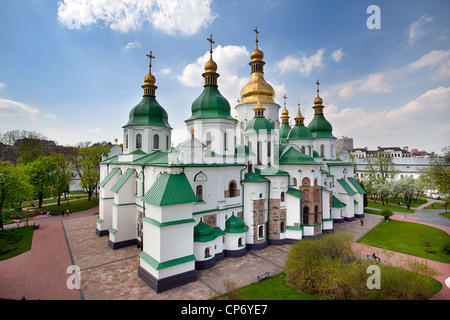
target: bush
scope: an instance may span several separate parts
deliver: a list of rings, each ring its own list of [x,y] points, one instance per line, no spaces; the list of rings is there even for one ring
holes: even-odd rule
[[[408,271],[377,263],[380,269],[381,281],[381,289],[374,289],[370,290],[367,286],[367,281],[370,276],[367,272],[367,268],[374,262],[356,258],[351,246],[352,238],[350,234],[343,232],[323,236],[318,239],[305,239],[293,245],[285,265],[286,279],[287,284],[301,292],[319,297],[321,299],[344,300],[353,300],[428,299],[441,289],[436,287],[437,281],[431,278],[427,274]],[[428,266],[420,266],[421,270]]]
[[[450,241],[448,241],[444,243],[442,247],[442,251],[447,254],[450,254]]]
[[[389,216],[390,218],[393,214],[393,212],[391,210],[387,209],[383,209],[380,214],[387,220],[389,220]]]

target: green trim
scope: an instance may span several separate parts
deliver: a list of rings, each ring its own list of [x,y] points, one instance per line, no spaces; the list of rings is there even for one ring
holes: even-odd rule
[[[103,221],[103,219],[99,218],[95,220],[97,221],[95,222],[102,223]]]
[[[104,187],[110,180],[120,169],[120,168],[115,167],[117,168],[113,168],[109,174],[101,181],[99,185],[100,187]]]
[[[189,219],[178,220],[167,222],[162,223],[154,219],[147,217],[143,217],[142,220],[147,222],[158,227],[165,227],[182,224],[191,223],[195,223],[195,220],[191,218]]]
[[[366,193],[365,191],[358,183],[353,177],[349,177],[348,179],[355,188],[360,194],[364,194]]]
[[[113,203],[112,206],[119,207],[124,206],[135,205],[141,208],[142,208],[144,207],[140,205],[135,203],[129,203],[119,204]]]
[[[128,168],[124,174],[122,176],[111,189],[112,192],[117,193],[122,187],[125,183],[131,176],[133,173],[134,171],[136,174],[136,170],[134,169]]]
[[[100,197],[100,200],[109,200],[114,199],[114,197]]]
[[[289,187],[287,192],[286,193],[293,196],[298,198],[301,199],[302,197],[302,192],[303,191],[292,188]]]
[[[109,233],[114,234],[118,231],[117,230],[113,228],[109,228],[111,229],[108,229]]]
[[[149,264],[150,266],[156,270],[159,270],[171,267],[189,262],[194,261],[196,260],[194,255],[185,256],[185,257],[178,258],[163,262],[159,262],[144,251],[142,251],[139,255],[139,257]]]
[[[243,205],[237,205],[239,206],[228,207],[220,209],[217,208],[213,209],[209,209],[201,211],[193,212],[193,215],[205,214],[208,213],[217,212],[226,211],[232,209],[244,208],[243,207]]]
[[[299,225],[301,226],[286,226],[285,229],[287,230],[302,231],[303,229],[303,225]]]
[[[337,179],[337,180],[339,183],[344,189],[347,193],[349,195],[356,195],[356,193],[348,184],[344,179]]]

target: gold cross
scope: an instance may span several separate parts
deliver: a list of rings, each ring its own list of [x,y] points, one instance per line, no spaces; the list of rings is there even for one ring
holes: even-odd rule
[[[316,82],[317,88],[317,93],[319,97],[319,87],[320,83],[318,78]]]
[[[211,37],[206,39],[210,42],[210,54],[212,55],[213,50],[212,49],[212,44],[213,44],[215,43],[212,38],[212,35],[209,36]]]
[[[286,101],[287,97],[285,93],[283,97],[284,99],[284,108],[286,108]]]
[[[255,39],[256,45],[257,48],[258,46],[258,38],[259,30],[258,32],[257,27],[255,27],[254,31],[256,35],[256,41]]]
[[[151,64],[152,60],[152,59],[156,58],[152,55],[152,51],[150,51],[150,53],[146,55],[150,60],[149,67],[151,71],[152,63]]]

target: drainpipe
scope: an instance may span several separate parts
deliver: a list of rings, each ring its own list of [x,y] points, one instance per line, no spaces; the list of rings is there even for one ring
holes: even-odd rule
[[[242,206],[242,215],[243,221],[245,221],[245,217],[244,204],[244,186],[242,182],[243,178],[242,180],[242,172],[246,169],[247,169],[248,166],[245,164],[244,163],[245,167],[241,170],[240,171],[240,185],[242,186],[241,190],[242,188],[242,202],[241,200]]]

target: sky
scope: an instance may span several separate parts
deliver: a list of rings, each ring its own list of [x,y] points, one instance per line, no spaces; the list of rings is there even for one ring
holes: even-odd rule
[[[168,113],[174,146],[186,138],[185,120],[190,117],[192,102],[202,93],[204,65],[209,57],[209,35],[214,36],[213,57],[218,66],[220,92],[230,103],[233,117],[240,91],[250,78],[250,53],[255,49],[255,26],[258,30],[259,47],[265,54],[264,78],[276,89],[275,101],[283,107],[286,94],[286,106],[293,122],[299,103],[306,125],[312,120],[317,78],[320,82],[320,95],[324,101],[324,114],[333,126],[333,135],[353,138],[354,147],[363,147],[394,146],[438,152],[450,143],[450,2],[446,0],[413,1],[355,0],[270,0],[147,0],[0,0],[0,133],[17,129],[38,132],[62,145],[75,145],[80,142],[123,141],[123,125],[127,124],[129,111],[142,99],[144,78],[148,71],[148,52],[153,52],[152,72],[156,79],[156,98]]]

